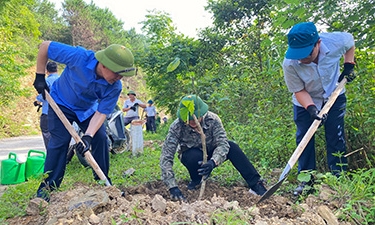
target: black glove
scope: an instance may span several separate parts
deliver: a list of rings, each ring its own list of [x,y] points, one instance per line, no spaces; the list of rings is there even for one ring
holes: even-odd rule
[[[133,109],[131,110],[136,111],[136,107],[134,106],[130,107],[130,109]]]
[[[178,187],[174,187],[169,189],[171,199],[175,201],[179,200],[184,201],[186,200],[181,191]]]
[[[323,125],[326,120],[328,116],[327,114],[323,114],[322,117],[318,117],[319,111],[315,105],[309,105],[306,110],[309,112],[311,119],[316,120],[314,119],[323,121],[320,123],[319,127]]]
[[[89,151],[91,145],[92,137],[88,135],[83,135],[81,139],[82,141],[83,142],[79,142],[76,146],[76,151],[84,157],[85,152]]]
[[[348,63],[344,63],[344,69],[339,77],[338,82],[341,82],[344,77],[346,77],[348,83],[353,81],[356,77],[355,73],[354,72],[354,65],[356,64]]]
[[[33,103],[35,107],[38,106],[39,106],[39,105],[38,101],[34,101]]]
[[[44,100],[45,98],[45,94],[44,90],[47,90],[49,93],[49,88],[46,82],[45,78],[45,74],[36,73],[36,76],[33,85],[36,90],[39,94],[42,94],[43,98]]]
[[[140,104],[136,103],[133,105],[135,107],[139,105]]]
[[[309,105],[306,110],[309,112],[311,119],[316,120],[314,119],[320,120],[322,119],[318,116],[319,112],[319,111],[315,105]]]
[[[216,166],[215,162],[211,159],[207,161],[208,162],[202,165],[202,164],[204,162],[200,161],[197,163],[202,166],[200,167],[202,168],[198,169],[198,175],[204,176],[203,177],[205,181],[210,175],[212,171]]]

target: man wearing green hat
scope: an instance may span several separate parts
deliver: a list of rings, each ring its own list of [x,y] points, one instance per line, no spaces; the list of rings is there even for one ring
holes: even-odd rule
[[[38,93],[44,94],[44,90],[49,90],[51,96],[62,111],[70,123],[76,122],[77,124],[84,133],[82,137],[82,142],[77,144],[76,150],[83,155],[87,151],[91,149],[94,158],[103,172],[108,178],[109,164],[109,154],[105,127],[103,124],[108,114],[112,112],[117,103],[117,101],[122,89],[122,85],[120,79],[124,76],[133,76],[136,72],[134,65],[134,58],[130,50],[121,45],[113,44],[104,49],[97,52],[56,42],[49,41],[45,41],[40,45],[37,60],[36,77],[33,85]],[[51,136],[50,140],[47,147],[47,155],[44,170],[49,175],[40,185],[37,191],[37,196],[49,201],[49,191],[54,190],[59,187],[63,179],[65,170],[67,152],[71,138],[71,136],[52,108],[49,108],[48,115],[48,126]],[[50,90],[49,89],[45,80],[45,66],[48,59],[67,65],[66,66],[60,77],[55,81]],[[99,177],[94,173],[94,178],[99,181]]]
[[[344,32],[318,33],[316,26],[311,22],[303,22],[293,26],[288,35],[288,47],[283,64],[284,78],[289,91],[293,93],[292,97],[294,113],[294,120],[297,126],[296,137],[297,144],[299,144],[310,127],[314,120],[322,120],[324,123],[327,153],[327,158],[329,169],[334,175],[339,175],[341,171],[346,170],[347,159],[344,157],[337,157],[336,154],[344,155],[346,150],[345,142],[344,121],[344,117],[346,109],[346,101],[345,90],[342,91],[328,113],[323,119],[317,115],[340,81],[345,77],[349,83],[355,78],[354,71],[354,55],[355,47],[353,35]],[[314,138],[313,136],[300,156],[298,166],[298,172],[316,169]],[[298,195],[302,193],[306,185],[311,185],[312,183],[303,182],[294,190],[294,195]],[[340,73],[340,60],[343,56],[344,62],[343,69]]]
[[[267,191],[258,173],[246,156],[237,144],[227,139],[226,132],[219,117],[215,113],[208,111],[208,106],[199,96],[193,95],[187,95],[180,101],[176,119],[171,125],[163,145],[160,160],[160,165],[162,172],[162,179],[167,186],[173,200],[184,200],[185,198],[178,186],[174,176],[173,167],[174,156],[178,149],[178,155],[181,162],[188,170],[191,180],[186,189],[195,189],[201,182],[202,178],[207,179],[210,175],[212,170],[227,160],[231,162],[245,180],[250,188],[250,193],[258,195],[262,195]],[[197,130],[197,125],[194,120],[193,115],[197,117],[206,137],[206,145],[208,157],[207,163],[202,164],[203,157],[201,136]]]
[[[132,90],[127,93],[128,98],[129,99],[125,100],[122,111],[127,113],[126,114],[124,117],[124,126],[126,126],[132,122],[133,120],[137,120],[140,119],[139,114],[139,107],[143,108],[143,109],[147,107],[143,102],[136,97],[136,93]]]

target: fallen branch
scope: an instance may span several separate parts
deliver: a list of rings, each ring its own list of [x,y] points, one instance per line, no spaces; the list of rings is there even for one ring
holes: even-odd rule
[[[205,164],[207,161],[207,155],[206,142],[206,138],[202,128],[196,116],[193,113],[193,117],[198,129],[198,133],[200,133],[202,145],[203,157],[203,163],[201,164]],[[201,200],[204,193],[206,184],[206,180],[202,176],[201,186],[199,195],[198,200]]]
[[[360,148],[345,155],[343,156],[346,157],[347,157],[355,153],[364,149],[363,147],[361,148]]]

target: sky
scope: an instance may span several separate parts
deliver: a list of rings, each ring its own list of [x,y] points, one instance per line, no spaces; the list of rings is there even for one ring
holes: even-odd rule
[[[141,33],[141,26],[139,22],[146,20],[145,15],[148,14],[146,10],[154,10],[163,11],[169,13],[174,25],[177,29],[177,32],[179,32],[190,37],[197,37],[197,29],[201,29],[210,26],[212,23],[211,14],[203,9],[207,4],[207,0],[131,0],[93,0],[93,3],[100,8],[108,8],[114,15],[118,19],[124,22],[124,29],[127,30],[134,27],[138,33]],[[61,3],[65,0],[50,0],[48,1],[55,3],[57,9],[61,8]],[[84,0],[86,2],[90,4],[91,0]]]

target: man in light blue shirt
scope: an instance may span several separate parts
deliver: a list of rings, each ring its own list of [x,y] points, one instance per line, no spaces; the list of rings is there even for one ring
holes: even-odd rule
[[[50,133],[48,130],[48,117],[47,119],[48,112],[48,108],[49,108],[47,100],[43,98],[42,94],[39,94],[36,98],[37,101],[42,103],[42,113],[40,117],[40,128],[41,130],[44,143],[46,150],[50,137]],[[58,72],[58,70],[57,63],[50,61],[49,61],[46,66],[46,70],[47,74],[46,82],[49,88],[51,87],[55,80],[59,77]]]
[[[97,52],[56,42],[45,41],[40,45],[37,60],[36,78],[33,84],[38,93],[44,94],[44,90],[49,90],[48,86],[45,79],[44,68],[48,59],[67,65],[66,66],[60,77],[53,84],[50,90],[50,95],[58,105],[70,123],[76,122],[84,134],[81,142],[77,144],[76,150],[82,155],[91,148],[93,157],[109,181],[108,173],[109,169],[109,154],[106,133],[106,129],[103,123],[108,115],[112,112],[117,103],[117,101],[122,89],[122,85],[120,79],[124,76],[133,76],[136,72],[134,65],[134,58],[130,50],[121,45],[115,44],[109,46],[105,49]],[[49,201],[49,192],[59,187],[62,181],[65,172],[67,152],[71,138],[71,136],[52,108],[49,108],[48,115],[48,126],[51,137],[47,147],[47,154],[44,171],[48,176],[40,185],[37,192],[37,196]],[[98,180],[100,179],[94,172],[94,178]]]
[[[293,93],[292,99],[294,107],[294,120],[297,126],[296,137],[297,144],[299,144],[314,120],[323,120],[317,115],[340,81],[345,77],[349,83],[355,78],[354,71],[354,56],[355,46],[353,36],[348,33],[342,32],[322,33],[318,34],[317,30],[314,24],[310,22],[304,22],[295,25],[288,34],[288,47],[283,64],[284,78],[289,91]],[[347,162],[345,157],[337,157],[333,155],[336,153],[344,154],[346,151],[344,131],[344,117],[346,110],[346,101],[345,90],[343,90],[330,110],[324,122],[328,165],[331,172],[336,175],[339,175],[341,171],[345,171]],[[299,159],[298,172],[316,169],[314,138],[313,136]],[[294,192],[295,196],[301,194],[307,182],[302,182]],[[340,59],[344,56],[344,69],[340,74]]]

